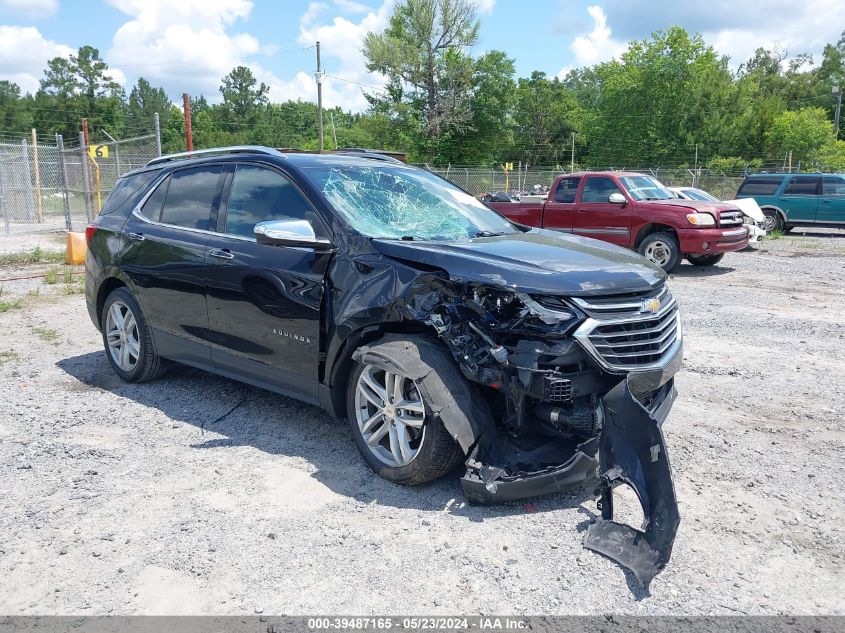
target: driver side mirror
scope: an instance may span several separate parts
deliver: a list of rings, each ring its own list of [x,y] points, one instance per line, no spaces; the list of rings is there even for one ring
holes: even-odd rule
[[[609,195],[608,202],[612,204],[626,204],[627,201],[624,195],[617,192],[615,192]]]
[[[254,235],[258,244],[280,246],[307,247],[322,251],[332,250],[332,244],[327,240],[318,238],[311,224],[306,220],[286,219],[288,220],[274,220],[257,223],[254,227]]]

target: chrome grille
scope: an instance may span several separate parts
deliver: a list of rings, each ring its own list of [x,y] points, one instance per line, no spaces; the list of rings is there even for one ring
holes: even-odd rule
[[[681,343],[680,318],[676,302],[665,286],[659,289],[638,295],[580,298],[572,300],[590,316],[578,329],[574,335],[584,348],[603,366],[613,371],[643,370],[659,366],[674,354]],[[661,304],[655,313],[648,312],[654,298]]]
[[[724,211],[720,213],[719,223],[721,227],[725,227],[740,226],[744,223],[743,214],[740,210],[731,210],[727,211]]]

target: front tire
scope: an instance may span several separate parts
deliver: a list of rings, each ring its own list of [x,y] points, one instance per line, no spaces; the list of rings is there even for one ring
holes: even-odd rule
[[[151,331],[135,298],[126,288],[120,287],[111,292],[104,303],[101,319],[103,341],[108,361],[117,375],[125,381],[132,383],[146,382],[162,375],[166,368],[164,361],[156,352],[153,344]]]
[[[764,227],[767,233],[774,231],[785,232],[785,224],[780,214],[776,209],[768,208],[763,208],[762,211],[765,216]]]
[[[405,339],[380,341],[368,346],[364,357],[356,363],[347,387],[347,417],[355,443],[370,468],[380,476],[395,483],[414,485],[430,482],[453,470],[464,458],[463,451],[445,428],[440,415],[458,406],[452,387],[457,391],[469,389],[468,383],[454,366],[454,362],[441,347],[420,337],[409,337]],[[442,373],[445,366],[452,368],[455,375],[428,379],[433,374]],[[462,381],[463,385],[456,385],[454,381]]]
[[[659,232],[650,234],[644,238],[637,249],[640,254],[654,264],[662,268],[665,272],[670,273],[677,267],[681,260],[680,248],[677,239],[673,234],[666,232]]]
[[[724,256],[723,252],[718,254],[704,255],[689,255],[687,258],[689,262],[695,266],[704,267],[713,266],[722,260]]]

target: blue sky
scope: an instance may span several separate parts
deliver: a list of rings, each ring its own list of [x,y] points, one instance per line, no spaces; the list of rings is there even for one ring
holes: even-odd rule
[[[357,111],[365,107],[360,84],[379,87],[384,79],[367,72],[359,48],[364,33],[384,28],[393,0],[0,0],[0,78],[14,80],[26,91],[35,90],[47,59],[89,44],[97,46],[114,71],[115,78],[129,87],[140,75],[165,88],[174,100],[184,91],[218,100],[220,78],[236,64],[248,65],[271,89],[271,99],[314,99],[314,49],[306,47],[321,39],[326,73],[325,95],[328,103]],[[629,40],[645,38],[654,30],[678,24],[699,32],[722,53],[731,55],[735,67],[759,46],[776,46],[793,54],[810,51],[818,58],[825,43],[837,40],[845,22],[845,4],[840,0],[769,0],[742,4],[731,0],[712,0],[706,4],[670,0],[477,0],[482,23],[481,36],[475,52],[501,48],[514,58],[520,77],[539,69],[551,75],[619,56]]]

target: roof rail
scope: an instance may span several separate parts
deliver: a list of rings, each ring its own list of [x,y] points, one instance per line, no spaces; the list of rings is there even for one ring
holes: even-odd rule
[[[240,145],[238,146],[231,146],[205,149],[182,152],[165,155],[155,158],[147,162],[146,166],[173,161],[216,154],[249,153],[254,153],[278,156],[283,155],[278,151],[269,147],[253,145]]]

